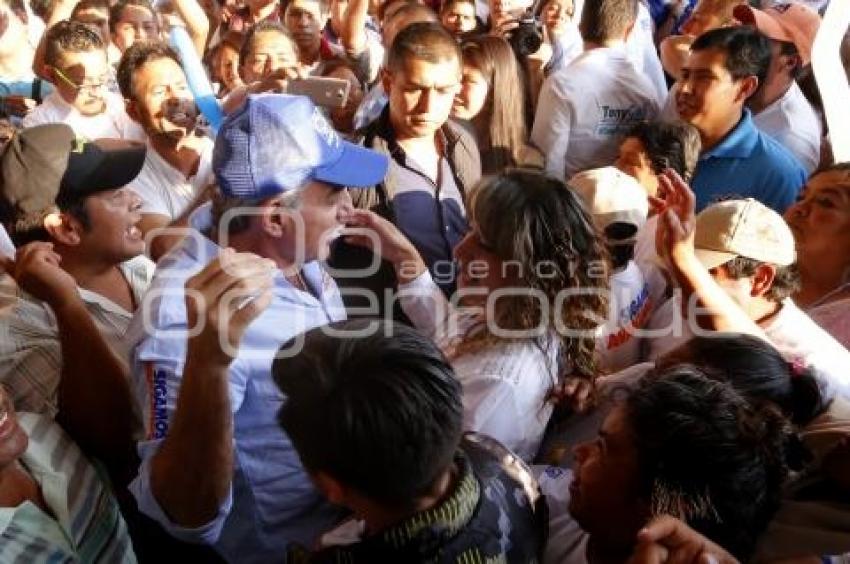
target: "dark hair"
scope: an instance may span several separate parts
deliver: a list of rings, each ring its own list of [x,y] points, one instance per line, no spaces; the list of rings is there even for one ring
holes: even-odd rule
[[[412,328],[389,321],[360,319],[338,322],[314,329],[282,346],[285,350],[300,338],[304,338],[302,350],[296,356],[275,359],[272,368],[273,378],[286,397],[279,419],[309,473],[324,472],[365,496],[389,507],[410,509],[416,500],[431,491],[435,482],[450,465],[460,441],[462,418],[461,388],[451,366],[435,344]]]
[[[779,302],[799,291],[801,283],[799,270],[796,263],[786,266],[774,265],[776,271],[772,285],[764,297],[775,302]],[[729,277],[736,279],[752,276],[760,265],[765,263],[746,257],[738,256],[724,264]]]
[[[126,7],[131,6],[139,7],[147,10],[156,18],[156,12],[151,3],[147,0],[118,0],[118,2],[111,7],[109,11],[109,26],[110,32],[114,33],[116,24],[120,22]]]
[[[122,54],[117,73],[117,79],[122,96],[128,100],[135,100],[135,95],[133,88],[133,78],[137,70],[149,62],[165,58],[171,59],[180,65],[180,59],[176,52],[166,43],[158,41],[139,41],[134,43]]]
[[[791,42],[786,42],[779,42],[780,46],[780,55],[785,56],[800,56],[797,48],[795,44]],[[794,80],[801,78],[804,72],[804,66],[801,59],[798,59],[798,62],[791,71],[791,78]]]
[[[695,39],[691,47],[691,51],[701,51],[711,49],[718,49],[726,53],[724,66],[734,80],[740,80],[749,76],[757,76],[760,85],[764,83],[770,63],[770,51],[769,40],[754,28],[750,26],[735,26],[714,29],[704,33]]]
[[[503,329],[528,331],[543,327],[558,334],[561,367],[570,369],[573,374],[591,379],[595,375],[593,330],[608,315],[607,295],[610,265],[607,253],[589,215],[575,193],[561,181],[538,172],[524,169],[511,169],[497,176],[485,177],[470,193],[468,211],[477,226],[481,238],[498,258],[519,269],[518,275],[521,285],[532,291],[514,292],[494,303],[495,325]],[[540,296],[549,304],[558,304],[565,290],[585,290],[573,294],[558,307],[543,308]],[[485,338],[489,332],[478,332]]]
[[[108,0],[80,0],[74,7],[71,14],[71,19],[75,19],[79,12],[83,10],[92,9],[104,10],[108,12],[110,8]]]
[[[701,148],[701,141],[698,130],[694,126],[680,121],[671,122],[659,121],[637,123],[626,135],[625,138],[632,137],[638,139],[646,151],[654,173],[661,174],[665,169],[670,168],[674,170],[687,181],[691,179],[696,166]]]
[[[505,39],[491,35],[479,35],[463,41],[461,48],[463,63],[479,70],[488,84],[487,100],[481,111],[486,119],[486,130],[478,140],[482,158],[482,168],[487,172],[500,172],[506,168],[522,165],[521,156],[525,149],[528,138],[528,126],[525,113],[526,96],[524,78],[514,51]]]
[[[379,23],[385,23],[384,20],[390,7],[399,4],[418,6],[424,6],[417,0],[386,0],[378,6],[376,15]],[[400,9],[398,10],[393,10],[390,15],[395,15]]]
[[[755,336],[735,333],[715,333],[710,336],[695,337],[658,359],[655,365],[660,368],[682,363],[696,365],[710,377],[729,382],[746,397],[756,401],[770,401],[777,405],[790,420],[799,425],[806,425],[826,408],[812,370],[792,365],[768,342]]]
[[[48,207],[39,213],[31,213],[22,218],[17,218],[6,228],[12,242],[18,248],[29,243],[38,241],[51,242],[52,238],[42,222],[46,216],[58,210],[71,216],[78,220],[86,232],[91,229],[91,220],[86,207],[87,196],[77,196],[57,201],[57,205]],[[8,217],[9,212],[14,218],[14,211],[4,212],[3,216]],[[9,206],[4,201],[3,206]]]
[[[827,165],[820,167],[816,170],[810,175],[809,180],[821,174],[833,172],[841,172],[846,173],[848,177],[846,181],[850,182],[850,161],[845,161],[843,162],[835,163]]]
[[[278,33],[283,36],[293,44],[293,48],[297,52],[297,47],[292,37],[285,27],[276,21],[264,20],[259,22],[250,29],[246,35],[239,49],[239,67],[243,66],[251,51],[254,47],[255,42],[258,35],[263,33],[272,32]]]
[[[441,24],[434,22],[417,22],[406,27],[397,34],[389,50],[386,68],[392,72],[398,71],[403,68],[407,60],[414,58],[435,64],[445,61],[457,61],[459,70],[461,62],[461,52],[456,40]]]
[[[782,488],[788,476],[788,469],[784,459],[787,444],[793,437],[788,422],[773,404],[751,404],[731,384],[709,378],[697,368],[681,365],[643,379],[636,390],[624,402],[626,424],[631,430],[638,459],[641,496],[649,501],[651,516],[671,514],[745,561],[752,551],[756,540],[779,505]]]
[[[105,45],[99,34],[86,24],[70,20],[63,20],[54,25],[47,31],[46,40],[45,63],[54,67],[63,53],[70,52],[88,52],[98,50],[103,51],[105,57]]]
[[[599,44],[612,40],[621,39],[624,35],[627,29],[635,23],[638,12],[638,0],[587,0],[583,7],[579,27],[583,41]]]

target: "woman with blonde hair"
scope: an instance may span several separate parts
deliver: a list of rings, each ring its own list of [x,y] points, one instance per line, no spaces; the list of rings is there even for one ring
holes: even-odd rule
[[[482,170],[483,174],[496,174],[508,167],[527,166],[542,168],[544,161],[540,152],[528,144],[528,123],[526,115],[527,102],[525,80],[510,44],[502,38],[493,36],[482,36],[466,40],[461,46],[463,61],[463,73],[461,89],[456,96],[451,116],[470,122],[475,131],[481,155]]]
[[[448,356],[463,387],[464,429],[489,434],[527,461],[535,458],[553,408],[548,398],[567,376],[594,380],[595,329],[607,315],[609,263],[604,246],[577,196],[558,180],[527,170],[513,170],[485,179],[471,192],[468,207],[472,229],[453,251],[459,264],[458,289],[450,304],[430,276],[418,252],[396,227],[371,211],[354,210],[348,225],[371,231],[373,235],[351,234],[347,241],[369,247],[393,264],[399,283],[398,300],[415,327],[435,340]]]

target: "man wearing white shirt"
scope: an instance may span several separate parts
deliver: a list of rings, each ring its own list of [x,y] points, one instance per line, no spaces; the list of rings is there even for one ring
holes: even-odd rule
[[[118,73],[119,86],[126,101],[128,114],[143,127],[148,137],[148,152],[142,170],[130,186],[142,199],[142,218],[139,227],[149,240],[148,253],[155,260],[164,254],[181,236],[173,233],[149,236],[154,230],[166,227],[187,227],[189,213],[203,201],[204,190],[213,182],[211,166],[212,141],[196,129],[198,111],[176,53],[164,43],[139,41],[125,51]]]
[[[711,274],[713,279],[735,302],[753,322],[760,326],[771,343],[791,363],[809,367],[817,378],[824,398],[833,398],[836,394],[850,398],[850,378],[846,372],[850,362],[850,352],[839,343],[796,306],[789,296],[799,287],[799,274],[795,266],[796,255],[793,235],[781,216],[752,198],[744,200],[728,200],[709,206],[696,217],[695,246],[697,259]],[[672,298],[655,313],[648,327],[656,336],[648,342],[651,358],[656,358],[687,340],[695,333],[696,321],[683,318],[679,299]]]
[[[820,24],[820,16],[816,12],[800,3],[778,4],[761,11],[743,4],[735,8],[734,16],[745,25],[752,25],[770,40],[771,60],[764,83],[748,101],[747,105],[753,112],[753,122],[760,130],[774,138],[794,155],[810,175],[820,163],[821,121],[795,80],[810,63],[812,46]]]
[[[634,25],[637,12],[637,0],[594,0],[585,3],[580,28],[585,44],[585,52],[564,69],[547,78],[540,95],[531,139],[547,157],[546,172],[560,179],[569,178],[578,171],[612,164],[617,159],[619,138],[638,122],[655,118],[661,105],[655,86],[635,69],[625,52],[625,43]]]
[[[64,123],[70,126],[77,135],[90,139],[108,138],[117,139],[144,140],[144,132],[127,116],[122,99],[108,90],[111,77],[104,43],[98,34],[85,24],[71,21],[62,21],[51,28],[47,33],[44,75],[48,77],[55,89],[44,101],[23,119],[23,127],[30,127],[50,123]]]
[[[124,186],[140,171],[144,158],[144,144],[118,140],[81,141],[65,124],[50,124],[24,130],[11,141],[0,158],[0,216],[17,248],[36,240],[49,243],[63,270],[72,277],[89,314],[115,355],[125,360],[129,350],[124,341],[126,330],[153,273],[153,264],[143,256],[144,242],[137,226],[139,198]],[[0,308],[3,312],[1,330],[4,336],[0,348],[0,380],[9,385],[16,402],[29,410],[55,415],[62,361],[56,317],[44,303],[23,292],[4,275],[0,295]]]

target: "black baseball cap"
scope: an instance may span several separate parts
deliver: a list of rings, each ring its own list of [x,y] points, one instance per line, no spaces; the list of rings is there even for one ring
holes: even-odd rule
[[[144,163],[146,147],[142,143],[113,139],[86,140],[77,137],[69,126],[62,124],[48,124],[22,130],[14,135],[0,154],[0,220],[14,232],[16,224],[23,222],[31,226],[43,220],[43,216],[56,207],[63,208],[70,202],[96,193],[120,188],[131,182],[139,173]]]

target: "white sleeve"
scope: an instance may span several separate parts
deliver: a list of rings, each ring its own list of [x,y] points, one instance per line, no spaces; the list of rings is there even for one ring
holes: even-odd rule
[[[214,544],[218,539],[226,519],[230,512],[233,504],[232,487],[228,489],[227,495],[214,518],[209,522],[196,528],[188,528],[175,524],[160,506],[151,489],[151,462],[161,445],[162,439],[148,441],[142,441],[137,446],[138,453],[141,459],[138,476],[128,486],[137,503],[139,511],[156,521],[170,534],[179,540],[199,544]]]
[[[555,80],[558,76],[550,76],[543,84],[538,100],[538,104],[531,136],[531,140],[534,144],[546,157],[546,164],[545,169],[547,173],[561,180],[565,180],[566,163],[565,159],[569,141],[571,124],[571,109]]]
[[[438,343],[443,342],[458,334],[456,315],[454,310],[448,302],[439,287],[434,283],[429,271],[425,270],[420,276],[405,284],[400,284],[398,288],[399,302],[403,310],[415,327]]]

